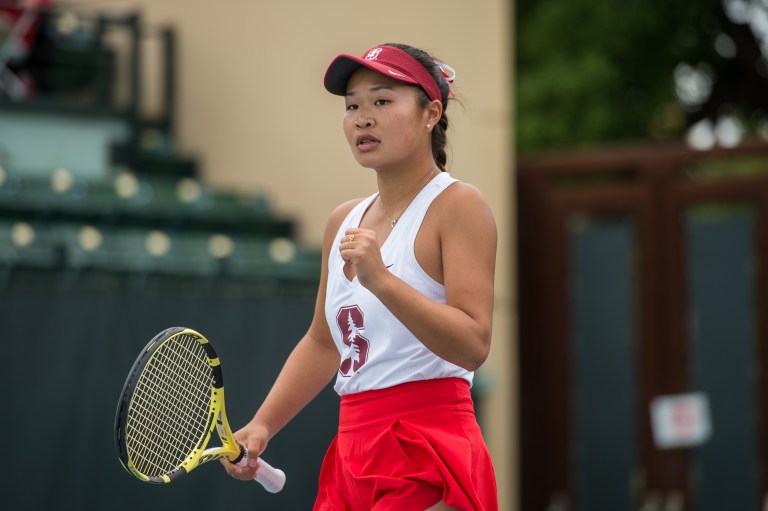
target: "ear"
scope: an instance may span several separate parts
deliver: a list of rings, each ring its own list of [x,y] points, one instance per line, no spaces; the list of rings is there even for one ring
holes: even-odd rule
[[[432,126],[436,126],[442,116],[443,108],[441,101],[437,100],[432,100],[426,109],[427,118],[426,123]]]

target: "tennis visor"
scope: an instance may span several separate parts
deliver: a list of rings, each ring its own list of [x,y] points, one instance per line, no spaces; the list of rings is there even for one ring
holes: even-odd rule
[[[352,74],[361,67],[365,67],[393,79],[409,84],[420,86],[431,100],[443,100],[440,90],[434,78],[418,61],[405,52],[395,47],[383,45],[370,49],[362,58],[345,54],[339,55],[332,61],[327,70],[324,79],[324,86],[330,93],[341,96],[346,94],[348,81]]]

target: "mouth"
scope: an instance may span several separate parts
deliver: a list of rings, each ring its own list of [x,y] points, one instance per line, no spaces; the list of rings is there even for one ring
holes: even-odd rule
[[[372,146],[381,142],[377,139],[369,135],[359,135],[356,140],[356,145],[359,147]]]

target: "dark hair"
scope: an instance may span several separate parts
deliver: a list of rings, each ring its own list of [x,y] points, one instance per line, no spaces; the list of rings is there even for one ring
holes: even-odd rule
[[[405,44],[397,43],[387,43],[383,46],[390,46],[395,47],[403,51],[412,57],[424,67],[432,76],[435,80],[440,90],[443,109],[442,116],[432,131],[432,153],[436,163],[441,171],[446,171],[445,166],[447,162],[446,146],[447,140],[448,119],[445,112],[450,94],[449,86],[437,65],[434,58],[425,51]],[[431,102],[425,91],[419,87],[420,95],[420,106],[425,107]]]

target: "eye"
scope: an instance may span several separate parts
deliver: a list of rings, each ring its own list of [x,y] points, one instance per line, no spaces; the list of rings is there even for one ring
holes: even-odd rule
[[[391,100],[383,99],[379,99],[374,102],[374,104],[377,106],[382,106],[391,103]]]
[[[355,110],[357,109],[357,105],[355,104],[350,104],[346,105],[346,110],[349,111]]]

